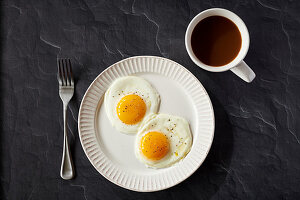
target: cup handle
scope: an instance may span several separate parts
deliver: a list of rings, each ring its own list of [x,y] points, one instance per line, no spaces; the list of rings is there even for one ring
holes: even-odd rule
[[[243,61],[241,61],[238,65],[230,69],[232,72],[245,81],[249,83],[252,82],[252,81],[255,77],[256,76],[252,69]]]

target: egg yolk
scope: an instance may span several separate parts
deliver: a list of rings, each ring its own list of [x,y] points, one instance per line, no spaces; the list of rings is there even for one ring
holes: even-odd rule
[[[132,94],[133,95],[127,95],[122,98],[119,102],[117,106],[117,114],[120,120],[124,123],[130,125],[136,124],[142,120],[146,112],[146,105],[144,101],[140,96]]]
[[[163,158],[169,151],[169,146],[170,146],[168,138],[162,133],[158,132],[149,132],[142,137],[141,142],[141,151],[142,153],[147,159],[152,160],[159,160]]]

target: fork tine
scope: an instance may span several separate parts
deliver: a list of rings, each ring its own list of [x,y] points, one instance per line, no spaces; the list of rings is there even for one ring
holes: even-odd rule
[[[63,76],[63,85],[66,86],[68,85],[67,79],[67,75],[66,66],[65,59],[61,59],[62,69],[63,74],[62,72]]]
[[[59,63],[60,77],[61,78],[62,86],[64,86],[64,77],[63,70],[62,59],[59,59]]]
[[[69,68],[69,73],[70,77],[69,75],[71,87],[72,86],[74,85],[74,82],[72,70],[71,60],[69,59],[68,58]]]
[[[63,68],[64,76],[65,86],[68,86],[68,81],[67,66],[65,60],[66,59],[62,59]]]
[[[57,59],[57,60],[57,79],[59,83],[60,86],[61,84],[60,72],[59,59]]]
[[[70,64],[69,59],[65,59],[66,66],[67,76],[68,85],[71,86],[71,81],[70,68],[71,68]]]
[[[59,59],[57,60],[58,66],[58,70],[57,77],[60,85],[63,86],[64,85],[63,78],[63,74],[62,70],[61,59]]]

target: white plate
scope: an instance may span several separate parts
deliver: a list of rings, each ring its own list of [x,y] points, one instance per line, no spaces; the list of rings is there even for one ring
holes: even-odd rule
[[[212,143],[214,134],[214,114],[212,105],[209,96],[202,85],[195,76],[184,67],[175,62],[165,58],[150,56],[139,56],[126,59],[114,64],[102,72],[92,83],[85,94],[81,104],[78,119],[79,137],[85,153],[92,164],[98,172],[110,181],[120,186],[131,190],[145,192],[162,190],[173,186],[181,182],[191,175],[202,164],[208,153]],[[135,158],[134,147],[135,136],[121,133],[115,130],[111,125],[106,115],[104,107],[102,104],[104,93],[113,81],[117,78],[128,75],[133,75],[142,77],[149,81],[157,90],[161,97],[160,113],[167,113],[181,116],[185,118],[189,121],[193,137],[193,144],[190,152],[183,160],[171,167],[163,169],[151,169],[146,167]]]

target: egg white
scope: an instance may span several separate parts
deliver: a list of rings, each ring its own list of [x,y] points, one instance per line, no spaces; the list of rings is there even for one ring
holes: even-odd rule
[[[132,133],[137,133],[139,127],[142,122],[146,117],[148,115],[152,113],[157,113],[160,103],[160,97],[158,93],[152,86],[149,82],[142,78],[134,76],[127,76],[125,77],[121,77],[114,81],[108,89],[105,94],[104,100],[104,104],[107,116],[109,119],[113,127],[114,127],[119,131],[125,133],[134,134]],[[139,122],[135,124],[131,125],[126,124],[122,122],[119,118],[117,114],[117,105],[121,99],[125,96],[131,94],[135,94],[141,97],[144,101],[146,105],[146,112],[144,118]]]
[[[137,158],[148,167],[155,168],[165,168],[170,166],[176,163],[185,157],[189,152],[191,148],[192,144],[192,135],[190,129],[189,124],[184,118],[172,115],[166,114],[150,114],[144,121],[140,128],[136,137],[135,148],[135,153]],[[148,133],[153,131],[160,132],[164,134],[168,139],[170,144],[169,151],[167,155],[161,159],[156,161],[147,159],[141,151],[141,141],[143,136]]]

